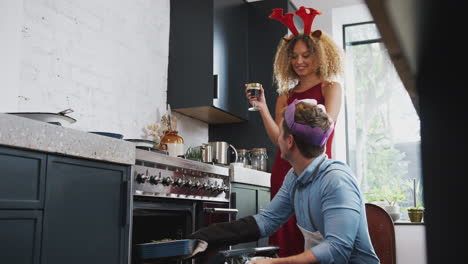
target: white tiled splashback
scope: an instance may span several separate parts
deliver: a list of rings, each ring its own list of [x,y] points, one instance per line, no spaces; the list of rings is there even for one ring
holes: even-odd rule
[[[165,113],[167,98],[167,73],[169,48],[170,0],[118,0],[90,1],[68,0],[25,0],[21,1],[0,1],[0,56],[5,59],[0,60],[0,79],[7,81],[1,87],[0,112],[33,111],[58,112],[71,107],[75,112],[70,115],[78,121],[69,127],[87,131],[91,130],[121,133],[127,138],[141,138],[144,134],[143,129]],[[190,118],[182,116],[180,120],[181,135],[188,144],[197,145],[208,141],[208,125]]]

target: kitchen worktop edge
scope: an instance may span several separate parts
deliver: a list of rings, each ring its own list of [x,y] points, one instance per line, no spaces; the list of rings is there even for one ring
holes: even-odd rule
[[[135,162],[135,145],[130,142],[103,136],[65,127],[7,114],[0,113],[0,145],[50,153],[54,153],[76,157],[123,164],[133,165]]]

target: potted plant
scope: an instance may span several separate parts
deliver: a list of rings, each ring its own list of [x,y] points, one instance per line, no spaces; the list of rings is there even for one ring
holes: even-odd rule
[[[415,223],[419,223],[422,222],[423,217],[424,213],[424,208],[420,207],[412,207],[407,209],[408,213],[408,217],[409,217],[411,222]]]
[[[365,194],[367,201],[373,203],[382,207],[391,217],[394,222],[400,219],[400,208],[398,202],[402,201],[405,198],[404,193],[400,188],[396,186],[392,187],[384,184],[381,188],[375,189],[371,192]]]
[[[188,159],[197,161],[202,162],[202,151],[200,146],[195,146],[197,147],[190,146],[187,150],[185,154],[185,158]]]
[[[422,206],[421,202],[417,202],[417,198],[419,193],[420,193],[421,187],[420,189],[420,184],[416,184],[416,179],[413,179],[413,186],[412,190],[413,200],[413,204],[414,206],[407,209],[408,214],[408,218],[409,216],[411,222],[415,222],[419,223],[422,222],[423,217],[424,213],[424,209]]]

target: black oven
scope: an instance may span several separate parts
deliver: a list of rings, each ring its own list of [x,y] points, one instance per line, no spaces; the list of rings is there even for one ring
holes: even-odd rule
[[[146,263],[139,258],[136,245],[164,240],[176,240],[183,239],[200,228],[211,224],[230,221],[232,214],[238,211],[230,206],[230,180],[228,168],[177,158],[142,150],[137,150],[137,162],[133,169],[133,182],[132,186],[133,192],[132,245],[131,264],[141,264]],[[202,258],[195,260],[166,260],[162,263],[186,264],[191,263],[204,263]]]
[[[141,197],[135,196],[133,204],[132,239],[132,264],[141,264],[145,262],[139,259],[136,249],[136,245],[158,241],[183,239],[200,228],[211,224],[230,221],[230,214],[237,212],[237,210],[229,208],[229,203],[210,202],[172,199],[168,199]],[[192,263],[190,259],[187,261],[166,261],[163,263]]]

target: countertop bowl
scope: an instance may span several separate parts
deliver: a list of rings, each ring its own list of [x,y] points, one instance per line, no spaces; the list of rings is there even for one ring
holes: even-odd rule
[[[124,136],[121,134],[107,132],[91,131],[89,133],[97,134],[100,135],[114,138],[119,139],[123,139]]]

